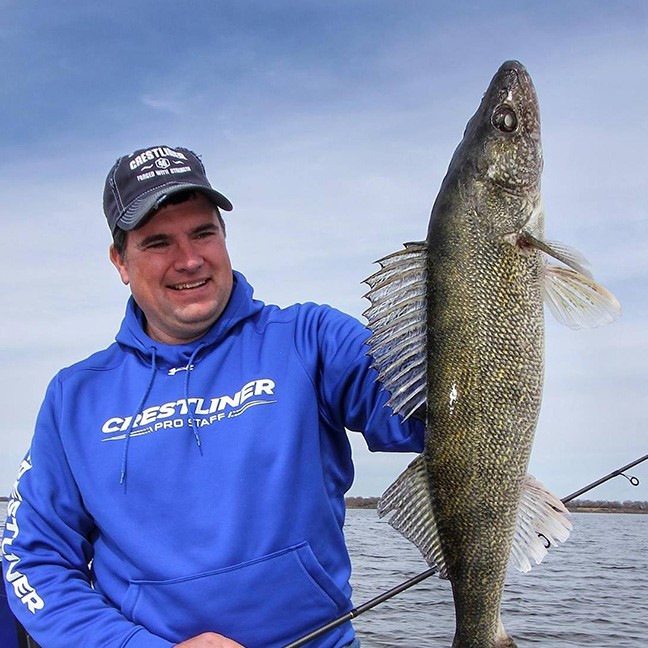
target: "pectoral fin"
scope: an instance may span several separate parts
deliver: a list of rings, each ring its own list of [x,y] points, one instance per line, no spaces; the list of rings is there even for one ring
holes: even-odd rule
[[[563,263],[586,277],[591,278],[592,274],[588,268],[589,262],[578,250],[558,241],[545,241],[540,239],[525,231],[519,237],[519,241],[535,248]]]
[[[560,323],[574,329],[593,327],[612,322],[620,316],[620,304],[612,293],[594,281],[588,267],[589,263],[583,255],[573,248],[557,241],[545,241],[534,236],[530,232],[524,231],[517,236],[517,243],[537,249],[568,266],[567,268],[550,264],[545,265],[543,288],[543,297],[553,314]]]

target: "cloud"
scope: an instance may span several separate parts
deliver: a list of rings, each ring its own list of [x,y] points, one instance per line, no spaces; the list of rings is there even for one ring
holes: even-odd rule
[[[158,111],[175,115],[182,115],[185,111],[185,107],[186,103],[181,100],[183,99],[168,97],[160,97],[146,94],[141,96],[141,102],[146,106]]]

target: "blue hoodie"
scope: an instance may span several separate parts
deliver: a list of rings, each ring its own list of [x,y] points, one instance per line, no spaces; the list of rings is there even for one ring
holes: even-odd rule
[[[344,496],[355,477],[346,428],[362,432],[371,450],[422,451],[424,426],[392,416],[366,353],[367,331],[358,321],[329,307],[305,304],[282,309],[253,299],[251,286],[236,272],[234,290],[224,313],[203,338],[184,345],[165,345],[146,336],[142,313],[131,298],[115,344],[62,371],[51,381],[38,418],[32,444],[12,493],[3,544],[4,576],[12,610],[36,640],[48,648],[167,648],[207,630],[222,633],[249,648],[280,647],[351,609],[350,563],[343,536]],[[349,622],[309,645],[334,648],[345,645],[355,637]]]

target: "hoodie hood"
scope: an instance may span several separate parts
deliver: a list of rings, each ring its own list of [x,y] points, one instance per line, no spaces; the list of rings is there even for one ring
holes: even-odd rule
[[[171,345],[160,342],[149,337],[145,331],[145,316],[131,295],[128,301],[124,319],[115,339],[120,346],[132,349],[141,357],[146,364],[151,364],[154,353],[156,365],[167,370],[176,367],[184,367],[199,348],[204,349],[216,345],[228,335],[238,324],[263,308],[263,303],[253,299],[253,289],[241,273],[233,271],[234,279],[232,293],[225,309],[219,318],[203,336],[185,344]]]

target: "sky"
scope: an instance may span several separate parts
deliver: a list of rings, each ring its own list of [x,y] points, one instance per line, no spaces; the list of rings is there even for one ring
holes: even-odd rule
[[[117,157],[139,148],[158,145],[185,146],[201,154],[213,185],[235,204],[227,218],[228,244],[234,267],[246,275],[260,300],[281,305],[307,301],[328,303],[361,319],[368,305],[362,280],[375,271],[375,260],[425,235],[430,210],[453,152],[490,79],[503,61],[516,58],[530,70],[540,100],[545,162],[543,189],[548,237],[576,247],[589,259],[595,277],[617,296],[622,306],[622,319],[607,327],[575,332],[547,318],[545,391],[529,470],[561,498],[648,452],[648,163],[648,4],[641,0],[444,1],[428,0],[125,0],[45,3],[28,0],[0,0],[0,52],[2,101],[0,137],[1,252],[7,276],[1,285],[0,361],[2,366],[0,493],[8,493],[32,434],[34,421],[48,382],[57,371],[112,343],[129,293],[108,261],[109,232],[100,208],[104,178]],[[410,461],[413,455],[370,454],[356,432],[351,435],[357,476],[349,495],[378,496]],[[628,473],[641,479],[638,488],[620,476],[582,497],[591,499],[648,500],[648,461]]]

